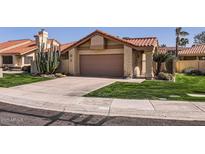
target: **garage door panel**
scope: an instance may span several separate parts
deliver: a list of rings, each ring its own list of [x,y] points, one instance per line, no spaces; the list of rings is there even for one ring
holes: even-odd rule
[[[86,76],[99,76],[116,77],[122,77],[123,75],[123,54],[117,54],[115,55],[81,55],[80,58],[80,71],[81,75]]]

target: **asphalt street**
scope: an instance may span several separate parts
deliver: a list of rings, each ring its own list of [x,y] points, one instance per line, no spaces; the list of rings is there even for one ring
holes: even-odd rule
[[[54,111],[38,109],[31,108],[20,106],[3,103],[0,103],[0,126],[193,126],[201,126],[205,125],[205,121],[191,121],[169,120],[153,119],[141,118],[119,117],[111,117],[96,115],[91,115],[72,113]]]

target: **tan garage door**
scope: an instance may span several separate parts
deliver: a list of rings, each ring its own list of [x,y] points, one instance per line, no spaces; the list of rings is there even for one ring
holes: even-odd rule
[[[123,54],[117,54],[113,55],[81,55],[80,58],[80,72],[82,76],[96,76],[113,77],[122,77],[123,75]]]

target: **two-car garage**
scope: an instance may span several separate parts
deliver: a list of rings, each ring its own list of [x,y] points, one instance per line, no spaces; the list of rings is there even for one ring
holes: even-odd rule
[[[95,55],[89,54],[91,55],[80,55],[80,75],[85,76],[89,76],[114,77],[123,77],[123,63],[124,59],[123,54],[93,54]]]

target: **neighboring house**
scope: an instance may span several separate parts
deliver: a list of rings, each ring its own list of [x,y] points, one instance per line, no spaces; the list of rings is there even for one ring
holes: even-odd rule
[[[179,48],[179,59],[176,64],[176,71],[178,72],[182,72],[187,69],[194,69],[199,70],[203,72],[205,72],[205,45],[201,44],[203,45],[196,45],[191,47],[183,48]],[[164,48],[159,48],[159,52],[164,53],[168,52],[171,53],[175,53],[176,48],[174,47],[162,47]]]
[[[76,42],[68,44],[62,51],[62,67],[64,68],[62,72],[66,72],[72,75],[83,76],[96,76],[101,77],[99,76],[112,77],[129,77],[134,78],[132,77],[146,78],[150,79],[154,77],[153,72],[153,53],[158,51],[158,41],[156,37],[134,38],[122,38],[116,37],[98,30],[96,31],[83,38]]]
[[[48,39],[48,34],[45,30],[41,30],[36,36],[35,34],[35,40],[26,39],[18,40],[14,40],[1,43],[0,44],[0,67],[18,68],[19,69],[24,68],[22,67],[31,65],[31,63],[35,58],[35,52],[37,51],[38,47],[41,43],[44,43],[45,44],[45,48],[48,49],[52,46],[50,45],[59,46],[60,46],[60,43],[54,39]]]
[[[176,49],[176,47],[159,47],[159,52],[164,53],[169,53],[175,55]],[[182,50],[189,49],[188,47],[180,47],[178,48],[179,52],[179,57],[180,55],[180,53]]]
[[[176,69],[178,72],[182,72],[188,69],[193,69],[198,70],[205,73],[205,45],[195,45],[190,48],[180,51],[180,61],[177,62]]]
[[[203,44],[201,45],[195,45],[189,48],[185,49],[181,51],[180,52],[180,60],[205,60],[205,45]]]

